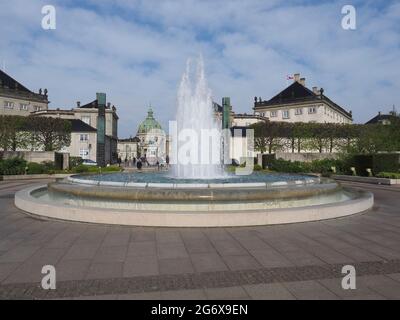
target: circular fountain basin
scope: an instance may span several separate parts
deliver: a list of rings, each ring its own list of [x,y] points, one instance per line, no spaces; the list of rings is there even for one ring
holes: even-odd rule
[[[167,173],[120,173],[116,174],[90,175],[79,175],[43,186],[32,187],[18,192],[15,199],[16,206],[32,214],[44,217],[66,220],[95,223],[142,226],[191,227],[210,227],[247,226],[290,223],[336,218],[362,212],[371,208],[373,204],[373,195],[365,191],[344,189],[339,184],[332,180],[303,175],[255,174],[248,176],[237,176],[208,180],[180,180],[169,177]]]

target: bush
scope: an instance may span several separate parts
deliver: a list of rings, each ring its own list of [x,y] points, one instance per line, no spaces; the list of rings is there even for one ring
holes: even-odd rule
[[[374,173],[387,172],[391,173],[391,172],[395,173],[400,171],[400,154],[376,154],[374,155],[373,156],[373,166],[372,168]]]
[[[332,167],[335,167],[337,173],[341,173],[345,172],[347,167],[346,163],[342,160],[327,159],[321,160],[315,160],[311,163],[295,161],[294,162],[281,159],[276,159],[271,162],[270,166],[271,170],[280,172],[293,173],[319,173],[325,176],[330,176],[333,172]]]
[[[83,161],[84,160],[80,157],[70,157],[69,160],[69,165],[70,169],[72,169],[80,165],[82,165]]]
[[[27,168],[27,174],[42,174],[46,173],[46,167],[42,164],[36,163],[30,162],[32,163],[28,163]]]
[[[101,172],[118,172],[122,170],[118,165],[114,165],[110,166],[101,168]],[[98,168],[97,167],[93,167],[91,168],[96,168],[97,170],[95,171],[98,171]]]
[[[82,165],[79,165],[71,169],[73,170],[70,170],[74,173],[85,173],[89,172],[89,166],[87,166],[80,164]],[[96,168],[95,166],[94,168]]]
[[[27,163],[24,159],[16,157],[14,158],[0,160],[0,175],[16,175],[25,174],[25,170]]]
[[[382,172],[376,175],[376,176],[380,178],[396,179],[400,179],[400,173],[388,172]]]
[[[262,171],[262,167],[260,165],[256,164],[255,164],[253,168],[254,171]]]

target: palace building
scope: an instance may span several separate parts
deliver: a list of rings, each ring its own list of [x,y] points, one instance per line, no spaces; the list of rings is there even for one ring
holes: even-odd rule
[[[305,78],[300,78],[300,74],[295,74],[293,83],[288,87],[270,99],[264,102],[261,98],[254,98],[254,114],[260,116],[268,118],[271,121],[296,122],[338,123],[349,124],[353,122],[352,112],[346,110],[330,99],[324,93],[324,89],[315,87],[311,90],[306,87]]]
[[[47,110],[49,102],[48,99],[48,93],[47,89],[40,89],[38,93],[33,92],[4,72],[5,71],[0,70],[0,115],[15,115],[28,116],[32,112],[42,110]]]

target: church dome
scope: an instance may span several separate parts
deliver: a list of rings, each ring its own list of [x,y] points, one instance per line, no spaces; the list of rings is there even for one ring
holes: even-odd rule
[[[148,114],[146,118],[139,126],[138,130],[138,134],[145,134],[152,130],[157,129],[162,129],[161,125],[159,123],[154,117],[153,111],[150,105],[148,112]]]

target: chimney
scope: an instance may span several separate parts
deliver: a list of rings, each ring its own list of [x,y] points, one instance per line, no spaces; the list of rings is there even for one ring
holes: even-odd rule
[[[300,80],[300,75],[301,74],[298,73],[294,74],[294,80],[295,82],[299,82]]]
[[[80,107],[81,103],[82,102],[78,101],[76,102],[78,109]]]
[[[301,85],[305,86],[305,83],[306,79],[305,78],[301,78],[299,82],[301,83],[299,84],[303,84]]]
[[[314,94],[319,95],[319,91],[318,87],[313,87],[312,89]]]

